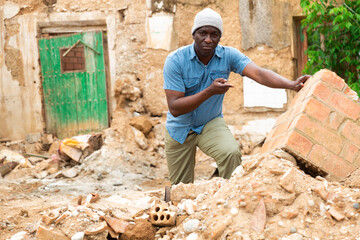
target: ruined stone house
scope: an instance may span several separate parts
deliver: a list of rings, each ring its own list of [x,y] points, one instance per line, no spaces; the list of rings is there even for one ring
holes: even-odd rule
[[[181,46],[192,43],[190,32],[195,14],[207,6],[219,12],[223,16],[224,32],[220,44],[238,48],[258,65],[272,70],[290,79],[295,79],[300,73],[303,67],[305,42],[300,41],[300,23],[301,15],[300,0],[274,0],[270,1],[256,0],[113,0],[80,0],[76,1],[62,0],[0,0],[0,139],[5,138],[13,140],[22,139],[29,133],[42,132],[53,133],[60,138],[90,131],[97,131],[110,126],[116,111],[125,108],[132,112],[154,116],[164,117],[167,110],[165,95],[163,89],[162,69],[165,59],[169,52]],[[230,124],[238,124],[249,119],[277,116],[287,108],[293,94],[284,90],[269,90],[258,86],[251,80],[232,74],[229,79],[236,87],[229,92],[225,99],[224,113]]]

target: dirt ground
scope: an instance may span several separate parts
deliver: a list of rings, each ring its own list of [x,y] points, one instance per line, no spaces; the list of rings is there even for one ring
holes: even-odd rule
[[[109,214],[114,217],[132,222],[133,235],[120,234],[118,239],[188,239],[245,239],[360,239],[360,227],[359,207],[360,195],[358,174],[354,174],[342,182],[334,182],[321,177],[311,177],[297,167],[295,159],[290,155],[281,151],[265,154],[256,154],[256,150],[242,141],[241,146],[244,154],[242,166],[237,169],[230,180],[218,178],[210,178],[215,169],[213,160],[200,151],[197,152],[196,180],[194,184],[179,184],[171,189],[171,203],[164,203],[165,186],[170,186],[162,140],[156,142],[157,136],[155,133],[147,135],[149,145],[146,150],[141,149],[135,140],[128,121],[124,121],[126,112],[117,112],[123,116],[122,121],[114,121],[113,127],[102,131],[104,143],[100,149],[94,152],[77,165],[62,164],[60,170],[43,175],[41,164],[46,160],[35,157],[27,157],[33,163],[32,167],[16,168],[0,180],[0,239],[36,239],[36,234],[39,224],[66,235],[70,239],[75,233],[86,231],[91,227],[95,228],[101,221],[83,212],[84,209],[91,209],[100,216]],[[176,213],[176,225],[168,227],[155,227],[150,224],[150,210],[159,203],[169,205]],[[44,217],[55,211],[72,214],[58,224],[46,224]],[[84,207],[84,198],[96,193],[100,195],[100,201]],[[85,239],[111,239],[108,230],[95,235],[85,235]],[[68,169],[76,169],[77,177],[65,177],[60,173]],[[151,118],[152,126],[164,126],[164,118]],[[14,238],[15,234],[25,230],[28,238]],[[240,130],[230,126],[238,140]],[[4,142],[0,149],[10,148]],[[248,138],[254,137],[254,133],[248,132]],[[49,152],[37,152],[44,155]]]

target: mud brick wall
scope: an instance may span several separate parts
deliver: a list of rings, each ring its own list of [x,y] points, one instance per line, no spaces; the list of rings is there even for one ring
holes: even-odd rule
[[[344,80],[329,70],[323,69],[310,78],[305,84],[304,88],[296,95],[286,112],[279,116],[272,130],[268,135],[260,152],[268,152],[277,149],[282,149],[290,153],[297,158],[298,162],[302,164],[316,173],[326,175],[328,174],[334,178],[341,179],[345,177],[360,166],[360,105],[358,97],[355,92],[348,87]]]

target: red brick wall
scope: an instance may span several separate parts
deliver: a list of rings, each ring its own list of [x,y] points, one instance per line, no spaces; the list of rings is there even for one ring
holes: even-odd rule
[[[69,49],[62,49],[60,50],[61,58],[61,68],[63,73],[66,72],[81,71],[85,71],[85,61],[84,46],[80,46],[74,48],[64,56],[62,55]]]
[[[260,152],[268,152],[277,149],[282,149],[289,152],[302,162],[337,178],[343,178],[360,166],[360,105],[359,100],[355,92],[348,87],[344,80],[331,71],[325,69],[318,72],[306,82],[305,86],[295,97],[291,103],[289,109],[278,118],[272,130],[269,134]]]

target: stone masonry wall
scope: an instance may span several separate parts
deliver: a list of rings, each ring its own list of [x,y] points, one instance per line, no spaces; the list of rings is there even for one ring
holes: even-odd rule
[[[359,100],[355,92],[351,90],[343,80],[333,72],[325,69],[318,72],[306,82],[305,86],[295,97],[291,103],[289,109],[278,118],[274,126],[260,152],[266,152],[280,148],[291,153],[307,168],[318,173],[328,174],[333,177],[340,179],[345,177],[360,166],[360,105]]]

